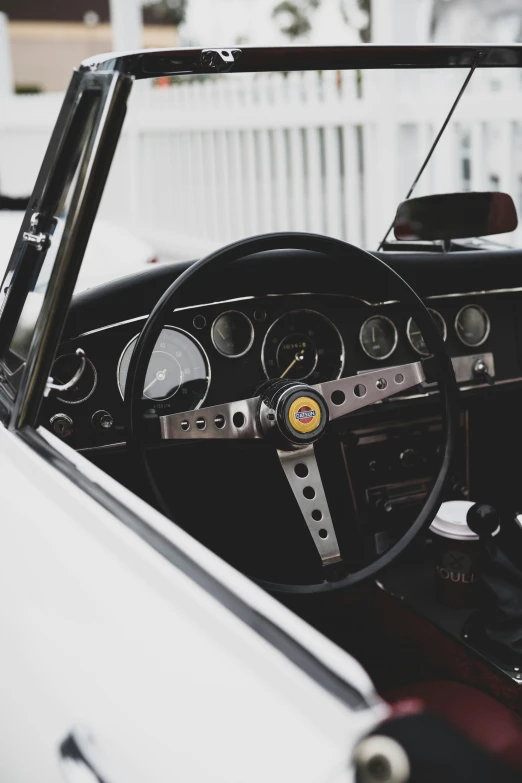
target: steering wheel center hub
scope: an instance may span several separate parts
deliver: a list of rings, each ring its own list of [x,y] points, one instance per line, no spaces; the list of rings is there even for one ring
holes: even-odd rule
[[[309,396],[300,396],[292,402],[288,408],[287,413],[288,422],[292,430],[300,434],[310,434],[316,431],[320,427],[322,415],[322,408],[320,403],[315,399]]]
[[[259,413],[259,420],[264,435],[276,440],[278,449],[291,450],[314,443],[323,433],[329,420],[329,411],[325,400],[317,390],[303,383],[279,380],[270,384],[261,397]]]

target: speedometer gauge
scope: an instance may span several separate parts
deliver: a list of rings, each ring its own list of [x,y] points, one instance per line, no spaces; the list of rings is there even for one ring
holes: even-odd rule
[[[199,343],[187,333],[173,327],[165,327],[162,331],[151,356],[144,384],[143,398],[155,404],[160,403],[163,409],[167,404],[171,410],[180,412],[197,408],[202,404],[207,394],[210,378],[209,364],[205,353]],[[119,360],[117,376],[120,395],[124,396],[130,361],[139,335],[136,335],[126,346]]]
[[[265,337],[262,350],[262,363],[267,378],[282,378],[290,380],[308,380],[315,383],[340,378],[344,362],[344,346],[340,335],[333,323],[316,311],[306,310],[298,310],[283,315],[272,324]]]

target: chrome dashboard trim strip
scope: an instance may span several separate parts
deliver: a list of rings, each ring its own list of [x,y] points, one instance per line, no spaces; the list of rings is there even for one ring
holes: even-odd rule
[[[495,380],[493,385],[486,383],[459,386],[459,392],[462,392],[485,388],[493,388],[496,386],[506,385],[519,382],[522,382],[522,377],[512,378],[499,380]],[[396,395],[395,399],[398,401],[420,399],[440,393],[438,389],[434,389],[423,393],[408,395]]]
[[[381,307],[399,303],[398,300],[390,300],[379,302],[370,302],[361,298],[350,295],[327,292],[293,292],[286,294],[263,294],[262,297],[272,298],[298,296],[327,296],[358,301],[371,307]],[[432,295],[423,297],[424,300],[470,297],[497,294],[522,293],[522,287],[496,289]],[[215,306],[253,300],[261,297],[253,296],[246,296],[200,304],[190,305],[178,308],[174,312],[182,312],[188,310]],[[87,336],[120,326],[146,320],[149,315],[145,315],[125,320],[84,332],[71,339],[76,339]]]
[[[128,442],[124,441],[120,442],[86,447],[75,449],[76,452],[82,453],[104,451],[109,449],[126,447]]]
[[[515,288],[492,289],[488,290],[474,291],[458,293],[440,294],[427,296],[423,298],[431,300],[434,299],[455,298],[496,294],[513,293],[518,293],[522,292],[522,287],[513,287]]]

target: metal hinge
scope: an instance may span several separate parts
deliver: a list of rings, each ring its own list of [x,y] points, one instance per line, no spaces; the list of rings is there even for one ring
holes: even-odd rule
[[[33,246],[36,250],[40,251],[48,248],[51,243],[51,234],[46,232],[37,232],[40,213],[36,212],[31,216],[30,223],[32,231],[23,233],[23,241]]]

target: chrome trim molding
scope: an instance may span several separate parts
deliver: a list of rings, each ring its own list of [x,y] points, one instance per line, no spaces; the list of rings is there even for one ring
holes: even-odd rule
[[[522,287],[513,287],[515,288],[492,289],[488,290],[464,292],[460,293],[453,293],[432,295],[424,297],[424,299],[438,299],[451,298],[470,297],[487,295],[513,293],[522,293]]]
[[[352,295],[327,292],[292,292],[287,294],[264,294],[260,296],[253,295],[200,304],[190,305],[178,308],[174,312],[181,312],[194,309],[225,305],[262,298],[272,298],[298,296],[322,296],[355,300],[371,307],[381,307],[399,303],[399,300],[389,300],[378,302],[372,302]],[[425,300],[479,296],[497,294],[522,293],[522,286],[509,289],[494,289],[483,291],[477,291],[431,295],[422,297]],[[147,319],[149,315],[144,315],[110,324],[82,333],[75,338],[87,336],[117,327]]]

